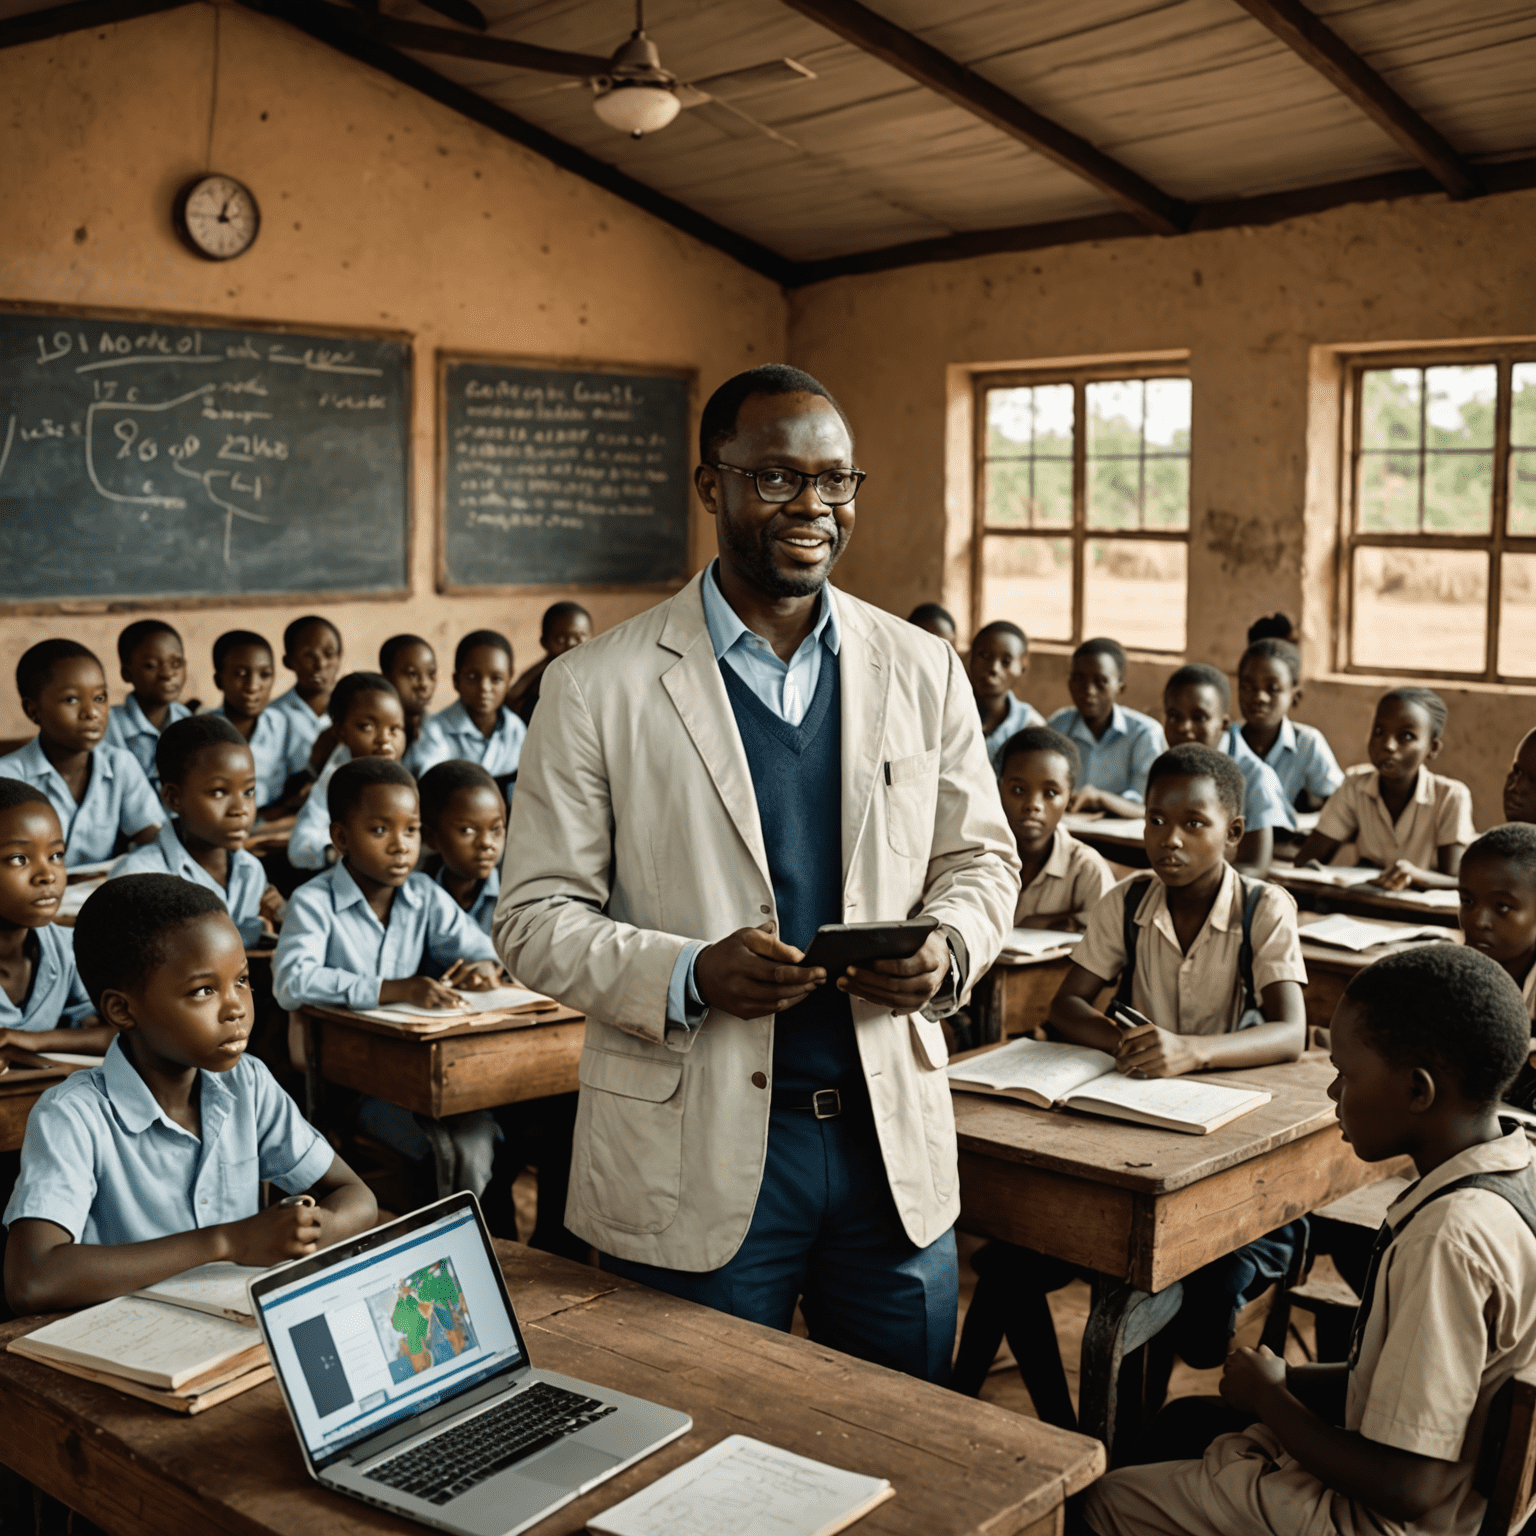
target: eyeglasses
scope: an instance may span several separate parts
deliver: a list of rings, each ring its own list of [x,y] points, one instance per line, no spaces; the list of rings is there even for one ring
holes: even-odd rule
[[[711,467],[733,473],[753,480],[760,499],[766,503],[781,504],[792,502],[799,497],[808,483],[814,484],[818,498],[828,507],[850,504],[855,498],[867,472],[856,469],[834,469],[812,476],[782,467],[769,467],[753,471],[718,462]]]

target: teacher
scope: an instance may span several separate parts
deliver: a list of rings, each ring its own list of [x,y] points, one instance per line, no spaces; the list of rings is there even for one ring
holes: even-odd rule
[[[1011,927],[1019,867],[961,663],[951,646],[826,584],[854,531],[858,471],[847,418],[823,385],[796,369],[767,365],[736,376],[715,392],[702,413],[696,490],[717,522],[719,558],[674,597],[551,662],[522,758],[493,933],[512,973],[588,1015],[566,1225],[599,1248],[605,1269],[735,1315],[788,1330],[798,1300],[814,1340],[936,1382],[946,1378],[956,1325],[957,1153],[940,1017],[957,1009]],[[833,977],[798,964],[821,924],[906,918],[921,913],[940,923],[916,956]]]

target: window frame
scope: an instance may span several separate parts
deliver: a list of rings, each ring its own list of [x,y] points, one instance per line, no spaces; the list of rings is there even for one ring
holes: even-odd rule
[[[1084,633],[1086,551],[1089,541],[1109,540],[1170,542],[1186,546],[1185,645],[1177,650],[1128,648],[1143,656],[1183,659],[1188,641],[1188,552],[1192,529],[1092,529],[1087,526],[1088,425],[1085,388],[1092,383],[1160,379],[1192,379],[1187,358],[1124,359],[1064,367],[1019,368],[975,373],[972,379],[973,464],[971,590],[971,610],[976,626],[981,622],[987,540],[996,538],[1067,539],[1071,545],[1071,637],[1067,641],[1041,635],[1038,644],[1076,647],[1089,637]],[[1070,384],[1074,391],[1072,466],[1072,514],[1070,527],[1037,528],[987,524],[987,394],[994,389]],[[1193,475],[1194,433],[1191,419],[1189,461]],[[1141,456],[1143,476],[1147,454]]]
[[[1510,535],[1508,528],[1511,450],[1512,367],[1518,363],[1536,364],[1536,345],[1530,341],[1426,348],[1418,347],[1344,354],[1342,361],[1341,433],[1338,561],[1336,570],[1337,616],[1334,663],[1336,672],[1457,682],[1536,684],[1536,666],[1526,674],[1499,671],[1504,554],[1536,555],[1536,535]],[[1361,499],[1363,378],[1364,373],[1388,369],[1487,364],[1496,364],[1495,430],[1492,450],[1492,495],[1489,533],[1366,532],[1358,529]],[[1488,556],[1487,598],[1484,619],[1484,666],[1476,671],[1372,665],[1355,661],[1355,552],[1365,548],[1484,553]],[[1424,463],[1427,450],[1422,434],[1418,450]]]

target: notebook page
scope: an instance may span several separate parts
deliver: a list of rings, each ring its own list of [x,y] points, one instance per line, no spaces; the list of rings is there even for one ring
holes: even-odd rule
[[[825,1536],[842,1528],[893,1493],[887,1481],[842,1470],[741,1435],[733,1435],[623,1502],[588,1520],[588,1530],[599,1536],[729,1536]]]
[[[1095,1103],[1131,1108],[1193,1126],[1204,1126],[1220,1121],[1245,1106],[1255,1107],[1271,1099],[1268,1091],[1240,1089],[1185,1077],[1157,1079],[1134,1079],[1114,1073],[1092,1082],[1065,1096],[1068,1106],[1077,1103],[1086,1108]]]
[[[405,1002],[396,1002],[372,1010],[356,1010],[364,1016],[389,1018],[401,1015],[439,1020],[456,1017],[520,1008],[537,1003],[554,1004],[546,995],[518,988],[502,987],[480,992],[462,992],[458,994],[465,1006],[458,1009],[432,1009]]]
[[[952,1085],[964,1089],[968,1083],[980,1083],[995,1090],[1029,1088],[1054,1104],[1074,1089],[1114,1070],[1114,1058],[1104,1052],[1081,1046],[1023,1038],[981,1056],[954,1064],[947,1069]]]
[[[1342,948],[1358,953],[1380,945],[1408,940],[1428,940],[1451,939],[1452,929],[1434,925],[1409,925],[1388,921],[1373,921],[1336,913],[1301,928],[1301,936],[1305,940]]]
[[[1083,935],[1076,931],[1014,928],[1002,945],[1001,954],[1004,958],[1026,958],[1059,952],[1080,942]]]
[[[230,1262],[212,1262],[186,1271],[138,1291],[135,1295],[217,1316],[231,1317],[254,1324],[247,1292],[247,1282],[265,1272],[262,1267],[238,1265]]]

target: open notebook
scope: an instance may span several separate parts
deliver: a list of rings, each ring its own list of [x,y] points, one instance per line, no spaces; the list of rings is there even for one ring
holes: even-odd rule
[[[1117,1073],[1112,1056],[1093,1048],[1021,1038],[993,1051],[949,1066],[948,1073],[953,1088],[1018,1099],[1041,1108],[1064,1107],[1189,1134],[1208,1134],[1269,1101],[1268,1091],[1240,1089],[1193,1078],[1133,1079]]]
[[[515,987],[501,987],[478,992],[462,991],[458,993],[465,1006],[460,1009],[432,1009],[405,1002],[396,1002],[372,1009],[352,1009],[357,1016],[388,1023],[422,1023],[446,1027],[480,1015],[529,1013],[555,1010],[559,1006],[555,1000],[543,994]]]
[[[1069,952],[1084,936],[1079,932],[1015,927],[1001,947],[999,959],[1006,964],[1028,964],[1059,957]]]
[[[1378,946],[1412,940],[1432,941],[1453,940],[1454,930],[1439,924],[1412,925],[1393,921],[1373,921],[1335,913],[1300,929],[1302,940],[1342,948],[1359,954]]]

